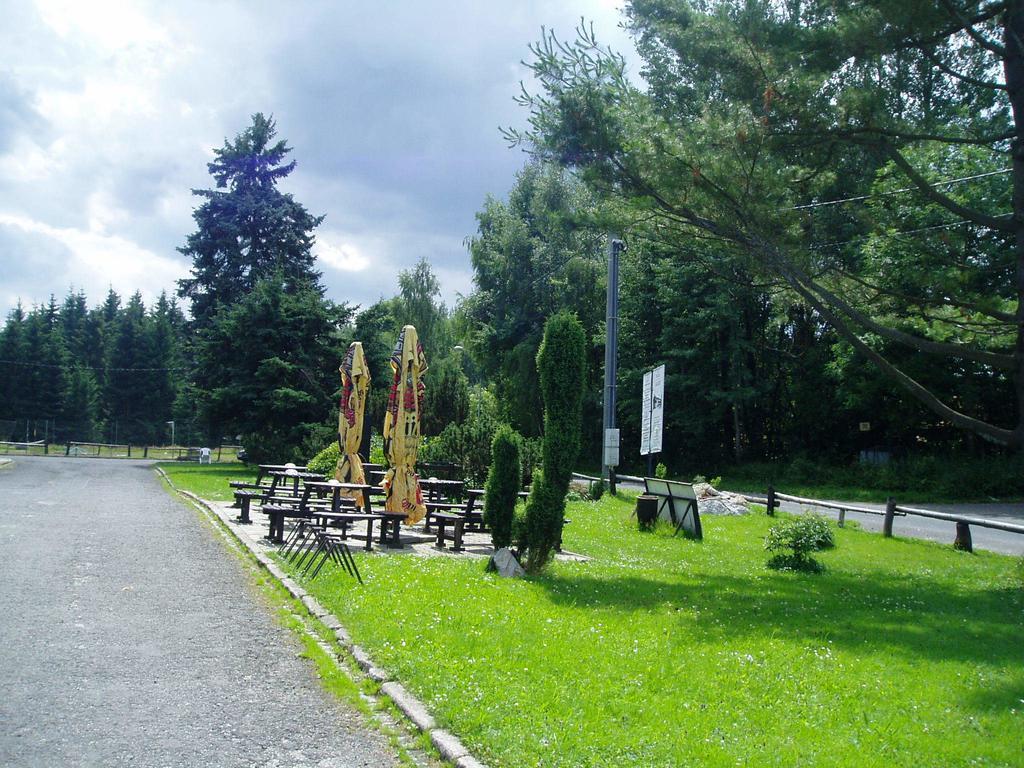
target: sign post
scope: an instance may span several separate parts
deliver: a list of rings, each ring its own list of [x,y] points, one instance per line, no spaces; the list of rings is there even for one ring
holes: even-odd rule
[[[663,364],[643,374],[641,441],[640,454],[648,456],[648,476],[653,476],[653,463],[654,455],[662,452],[663,441],[665,365]]]
[[[608,445],[612,437],[617,441],[618,433],[616,426],[616,396],[618,317],[618,297],[619,257],[624,248],[624,243],[608,234],[608,273],[606,299],[606,332],[603,411],[603,433],[605,449],[603,475],[608,477],[610,492],[614,495],[616,491],[615,467],[618,463],[618,447],[617,442],[613,461],[609,461]]]

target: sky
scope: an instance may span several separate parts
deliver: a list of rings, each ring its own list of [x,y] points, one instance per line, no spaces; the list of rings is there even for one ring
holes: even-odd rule
[[[192,189],[213,186],[206,168],[215,148],[247,127],[254,112],[272,114],[298,165],[281,186],[315,215],[325,214],[315,249],[329,299],[364,305],[397,293],[397,274],[425,256],[432,265],[449,305],[473,289],[466,243],[487,194],[504,199],[526,157],[503,140],[499,126],[525,126],[526,110],[513,102],[529,72],[522,64],[543,26],[569,38],[582,16],[593,24],[599,40],[632,58],[629,36],[620,28],[622,0],[566,0],[321,2],[66,0],[0,0],[0,233],[0,310],[4,317],[19,299],[27,307],[83,289],[91,306],[100,303],[111,286],[125,298],[139,289],[147,303],[188,274],[189,261],[175,251],[194,229]]]

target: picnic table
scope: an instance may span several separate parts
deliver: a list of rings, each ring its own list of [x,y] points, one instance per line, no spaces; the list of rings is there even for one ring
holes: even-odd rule
[[[364,501],[364,511],[359,519],[367,521],[368,529],[372,529],[372,521],[368,516],[381,521],[380,536],[380,543],[389,548],[402,548],[400,537],[400,526],[406,517],[405,513],[397,513],[384,510],[373,511],[371,497],[384,495],[384,489],[369,484],[345,483],[334,480],[327,481],[311,481],[306,484],[312,491],[322,496],[331,495],[331,510],[333,515],[344,514],[344,518],[332,517],[331,519],[341,523],[343,532],[347,531],[347,522],[358,519],[352,515],[359,513],[342,512],[343,500],[348,498],[343,492],[355,493],[362,492]],[[369,533],[368,535],[366,549],[369,549]]]

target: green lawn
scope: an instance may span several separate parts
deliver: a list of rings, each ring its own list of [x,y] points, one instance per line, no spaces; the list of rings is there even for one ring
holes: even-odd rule
[[[636,531],[628,503],[607,496],[598,503],[571,503],[565,546],[594,558],[586,563],[557,562],[542,578],[508,581],[485,573],[478,559],[356,552],[365,587],[334,571],[325,571],[308,588],[339,616],[358,644],[427,703],[436,716],[491,766],[868,765],[903,766],[1021,765],[1024,743],[1024,575],[1013,557],[958,553],[942,545],[881,537],[850,529],[836,530],[837,548],[820,554],[826,573],[808,575],[768,570],[762,540],[771,522],[762,513],[740,518],[704,518],[704,543]],[[227,473],[215,480],[216,467],[188,467],[174,479],[209,497],[194,481],[226,483]]]
[[[309,585],[375,659],[422,697],[445,725],[460,735],[491,766],[728,765],[1020,765],[1024,749],[1024,597],[1014,560],[989,554],[965,555],[939,545],[881,538],[865,532],[838,530],[838,548],[821,556],[828,570],[817,577],[766,570],[762,540],[770,522],[763,516],[705,520],[705,543],[636,532],[626,503],[608,498],[597,504],[571,504],[567,547],[595,558],[589,563],[557,563],[542,579],[508,581],[484,573],[478,559],[357,554],[365,587],[335,572]]]
[[[233,501],[233,493],[228,484],[229,479],[251,482],[256,478],[256,469],[239,463],[200,465],[195,463],[173,462],[164,462],[157,465],[166,472],[176,487],[190,491],[206,499],[221,501]]]

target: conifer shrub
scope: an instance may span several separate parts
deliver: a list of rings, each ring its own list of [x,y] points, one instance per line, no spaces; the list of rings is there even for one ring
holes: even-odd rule
[[[537,574],[546,565],[560,537],[564,516],[565,498],[580,445],[582,402],[586,368],[585,353],[586,338],[582,325],[573,313],[560,312],[547,320],[542,343],[537,356],[537,366],[544,405],[544,434],[542,447],[543,471],[534,474],[531,494],[527,504],[525,525],[526,571]]]
[[[486,494],[483,515],[485,523],[491,530],[492,543],[495,550],[510,546],[512,542],[512,529],[521,476],[520,437],[509,425],[501,425],[494,434],[491,446],[491,459],[486,485]]]

